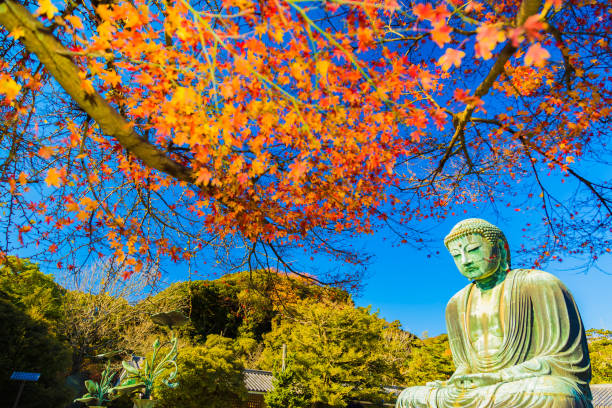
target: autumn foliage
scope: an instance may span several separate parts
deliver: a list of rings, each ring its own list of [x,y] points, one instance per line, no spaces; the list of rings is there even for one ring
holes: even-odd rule
[[[610,185],[579,173],[574,162],[605,156],[609,138],[610,88],[608,80],[610,23],[608,6],[605,1],[507,0],[490,3],[458,0],[412,3],[390,0],[271,1],[225,0],[219,3],[181,0],[60,3],[52,0],[24,4],[6,0],[0,3],[2,58],[0,62],[1,135],[4,152],[2,165],[3,227],[9,229],[1,247],[5,254],[25,245],[39,256],[74,266],[79,253],[113,254],[136,271],[161,257],[179,261],[212,255],[241,266],[277,259],[274,267],[292,269],[283,257],[285,248],[298,247],[330,253],[348,262],[360,262],[353,252],[336,246],[337,237],[375,232],[389,223],[406,241],[418,238],[401,228],[427,218],[443,218],[481,200],[510,206],[516,191],[527,197],[519,209],[539,208],[547,234],[543,246],[538,240],[540,259],[547,259],[546,251],[588,252],[595,257],[610,250]],[[581,207],[557,200],[543,181],[548,173],[575,180]]]

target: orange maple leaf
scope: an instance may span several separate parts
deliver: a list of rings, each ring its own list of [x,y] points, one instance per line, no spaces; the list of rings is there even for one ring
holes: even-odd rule
[[[538,43],[533,43],[535,44],[531,45],[525,55],[524,60],[526,66],[534,65],[538,67],[542,67],[545,63],[548,58],[550,58],[550,53]]]
[[[115,86],[121,83],[122,79],[114,70],[106,71],[107,70],[102,70],[100,74],[101,77],[105,82]]]
[[[52,147],[43,145],[38,151],[38,155],[43,158],[45,159],[49,159],[53,154],[54,153],[54,149]]]
[[[428,3],[424,4],[420,3],[414,6],[412,11],[415,16],[420,20],[432,20],[434,16],[434,11],[432,6]]]
[[[441,21],[434,24],[433,30],[431,32],[431,36],[433,41],[441,48],[443,48],[445,44],[451,41],[450,32],[452,31],[451,27],[447,25],[445,21]]]
[[[445,20],[450,14],[445,4],[441,4],[434,9],[431,4],[427,3],[425,4],[416,4],[413,8],[413,14],[420,20],[427,20],[431,21],[434,25],[440,22]]]
[[[95,210],[98,206],[98,202],[86,196],[80,200],[80,203],[86,210],[91,211]]]
[[[541,31],[547,29],[547,24],[541,21],[539,14],[536,14],[531,16],[527,19],[523,25],[523,27],[529,38],[534,39],[541,39],[542,37]]]
[[[502,42],[506,39],[506,35],[504,31],[499,29],[496,25],[489,24],[485,24],[477,28],[476,44],[475,45],[476,54],[486,60],[490,59],[492,55],[491,51],[494,50],[498,43]]]
[[[22,171],[19,176],[18,179],[21,185],[25,185],[26,184],[28,179],[28,175],[27,173]]]
[[[72,26],[73,27],[78,30],[83,30],[84,28],[82,21],[78,16],[73,15],[69,15],[64,18],[68,21],[69,21]]]
[[[457,50],[451,48],[447,48],[445,54],[440,57],[438,63],[446,73],[453,65],[458,68],[460,66],[462,58],[465,56],[465,52]]]
[[[211,179],[213,175],[212,174],[207,168],[203,167],[198,170],[197,175],[196,184],[199,185],[208,185],[208,184]]]

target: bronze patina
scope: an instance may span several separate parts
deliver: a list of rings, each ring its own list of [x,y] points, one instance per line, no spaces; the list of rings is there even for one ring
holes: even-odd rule
[[[472,282],[451,298],[446,308],[446,321],[451,351],[457,369],[448,381],[438,381],[422,386],[407,388],[398,397],[396,408],[468,407],[473,408],[592,408],[589,384],[591,373],[586,337],[579,312],[570,293],[558,279],[549,273],[532,269],[511,269],[509,248],[503,231],[487,221],[473,218],[458,222],[444,241],[460,272]]]

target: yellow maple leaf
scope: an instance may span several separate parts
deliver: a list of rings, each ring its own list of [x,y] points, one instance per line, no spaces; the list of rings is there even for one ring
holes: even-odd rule
[[[327,80],[327,75],[330,64],[330,61],[320,60],[316,62],[316,66],[317,70],[321,76],[322,79]]]
[[[52,186],[59,187],[61,184],[61,180],[60,178],[61,174],[58,170],[54,168],[50,168],[47,173],[47,175],[45,181],[48,186]]]
[[[23,28],[21,27],[17,27],[8,35],[16,40],[24,36],[25,32]]]
[[[91,81],[87,79],[87,75],[85,72],[81,71],[78,74],[81,79],[81,89],[82,89],[88,94],[92,95],[96,92]]]
[[[59,11],[50,0],[39,0],[39,7],[36,13],[38,15],[46,15],[49,20],[51,20],[55,14]]]
[[[21,89],[21,85],[20,85],[10,78],[6,77],[6,78],[0,80],[0,94],[4,94],[7,100],[12,102],[16,97],[19,93]]]
[[[66,15],[66,20],[68,20],[73,27],[78,30],[83,30],[84,28],[84,26],[81,19],[77,16],[71,15],[67,16]]]

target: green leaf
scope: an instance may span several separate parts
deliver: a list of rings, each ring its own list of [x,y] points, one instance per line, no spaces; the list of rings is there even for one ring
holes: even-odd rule
[[[86,403],[86,404],[90,402],[97,401],[97,398],[92,396],[87,396],[90,394],[87,394],[83,396],[83,397],[75,399],[74,402],[79,402]]]
[[[132,392],[135,392],[143,388],[145,388],[145,384],[143,382],[139,382],[137,383],[133,383],[125,384],[125,383],[119,386],[114,387],[109,391],[113,394],[117,394],[117,396],[128,394]]]
[[[85,386],[89,393],[92,394],[97,394],[99,390],[99,384],[91,380],[86,380],[85,382]]]
[[[122,361],[122,365],[126,372],[127,372],[132,375],[138,376],[140,373],[139,369],[138,369],[130,364],[130,363],[126,361]]]

